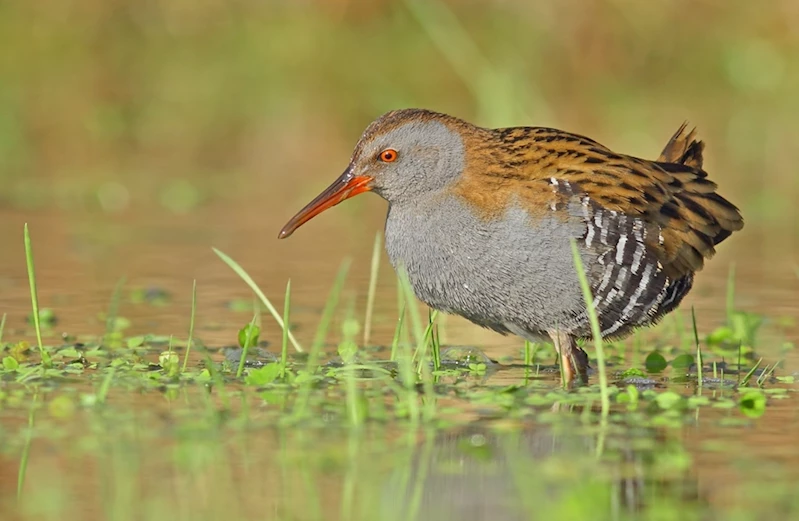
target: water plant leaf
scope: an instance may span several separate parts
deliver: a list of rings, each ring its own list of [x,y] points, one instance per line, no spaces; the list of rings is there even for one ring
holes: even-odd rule
[[[657,395],[655,400],[659,407],[666,410],[675,408],[683,401],[683,397],[677,393],[672,391],[666,391]]]
[[[620,374],[620,379],[624,380],[625,379],[633,377],[645,377],[646,375],[643,371],[637,368],[628,368]]]
[[[7,356],[2,359],[2,363],[3,367],[6,371],[15,371],[19,367],[19,363],[13,356]]]
[[[239,346],[243,348],[245,344],[249,346],[255,346],[258,344],[260,335],[260,328],[256,325],[248,323],[238,333],[238,340]]]
[[[19,362],[24,362],[29,358],[30,354],[30,347],[27,341],[20,341],[12,346],[9,350],[9,355]]]
[[[356,355],[358,350],[357,344],[353,341],[349,340],[345,340],[340,343],[338,347],[338,353],[341,358],[345,363],[349,363],[355,360]]]
[[[74,415],[76,409],[76,405],[74,401],[70,396],[65,395],[61,395],[52,399],[48,404],[48,411],[51,416],[55,418],[66,419]]]
[[[647,356],[645,360],[645,367],[648,372],[653,373],[658,373],[663,371],[668,365],[666,360],[663,355],[656,351],[654,351]]]
[[[145,341],[145,336],[135,336],[127,339],[126,344],[129,349],[133,349],[139,347],[143,345]]]
[[[149,287],[145,288],[139,288],[133,289],[130,293],[130,301],[135,304],[149,304],[155,306],[164,306],[170,303],[172,299],[171,294],[165,289],[158,287]]]
[[[692,354],[684,353],[674,358],[671,363],[672,367],[676,369],[687,369],[691,367],[695,363],[695,359]]]
[[[55,326],[58,320],[55,313],[52,309],[48,308],[40,308],[39,311],[39,322],[42,327],[49,328]],[[32,325],[34,324],[33,314],[29,314],[27,317],[27,322]]]
[[[179,355],[173,351],[163,351],[159,356],[159,363],[162,368],[167,375],[172,376],[176,375],[179,371],[180,359]]]
[[[739,400],[739,408],[743,414],[751,418],[758,418],[764,414],[766,405],[766,398],[764,394],[755,390],[751,390],[744,393]]]
[[[485,363],[469,363],[469,369],[470,373],[478,375],[482,375],[486,373],[487,367]]]
[[[626,403],[628,410],[634,410],[637,408],[640,394],[638,388],[634,385],[628,385],[624,393],[618,393],[616,396],[616,401],[619,403]]]
[[[277,378],[281,371],[280,363],[273,363],[267,364],[260,368],[256,369],[251,369],[245,377],[245,384],[253,386],[264,386],[273,383]]]

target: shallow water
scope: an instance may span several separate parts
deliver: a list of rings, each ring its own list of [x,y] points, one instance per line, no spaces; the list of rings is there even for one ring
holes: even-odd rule
[[[600,519],[620,519],[630,515],[718,519],[754,509],[799,512],[790,490],[797,482],[799,416],[792,386],[782,395],[771,395],[765,415],[749,421],[733,406],[709,407],[642,420],[617,419],[603,426],[586,417],[583,405],[507,408],[478,394],[520,384],[545,391],[557,388],[557,374],[551,368],[520,370],[521,341],[489,333],[450,316],[442,325],[443,344],[478,346],[501,366],[484,377],[475,376],[460,391],[448,390],[437,401],[446,423],[415,429],[402,422],[380,421],[355,430],[337,413],[320,413],[320,424],[280,427],[281,407],[255,390],[233,386],[234,402],[221,417],[219,397],[191,387],[132,392],[111,388],[106,409],[78,408],[63,417],[46,405],[62,393],[76,398],[93,390],[78,383],[57,384],[41,396],[32,433],[22,511],[28,516],[91,519],[219,519],[461,519],[468,520],[541,518],[568,519],[589,514]],[[0,311],[8,314],[4,340],[34,340],[27,323],[29,297],[21,237],[22,223],[28,221],[32,233],[41,306],[52,308],[59,319],[46,343],[58,344],[57,334],[99,335],[105,327],[100,314],[106,312],[119,279],[126,277],[118,314],[131,320],[125,336],[148,333],[187,337],[192,279],[199,285],[196,336],[221,361],[217,348],[236,343],[236,331],[250,320],[248,288],[211,251],[212,245],[229,254],[245,267],[278,308],[287,279],[292,278],[292,325],[300,342],[308,346],[332,281],[344,257],[353,259],[341,309],[353,304],[357,318],[363,314],[372,242],[382,223],[382,204],[374,199],[348,212],[337,209],[307,226],[286,242],[274,239],[277,231],[296,206],[295,201],[273,206],[211,204],[183,218],[160,211],[112,216],[90,213],[1,211],[0,231],[8,246],[0,252]],[[729,265],[736,262],[735,308],[759,313],[770,319],[758,335],[757,353],[770,364],[779,359],[782,342],[797,342],[799,278],[792,273],[792,254],[771,255],[768,236],[749,228],[720,248],[682,308],[684,328],[694,305],[702,336],[723,322]],[[7,397],[2,413],[3,460],[0,494],[12,505],[31,406],[30,391],[15,402]],[[390,267],[383,257],[371,344],[390,344],[397,314],[396,286]],[[665,345],[677,342],[673,319],[642,335],[644,344]],[[166,305],[130,302],[131,289],[157,288],[171,295]],[[262,339],[279,346],[280,330],[264,315]],[[799,369],[799,358],[790,350],[776,375],[791,375]],[[712,401],[734,392],[704,389]],[[684,395],[696,393],[691,383],[671,388]],[[341,312],[327,341],[336,345]],[[241,301],[246,311],[231,310],[229,303]],[[333,392],[332,402],[345,398]]]
[[[287,280],[292,279],[292,319],[298,339],[309,343],[326,297],[343,260],[352,259],[344,297],[353,299],[359,318],[365,306],[371,253],[375,234],[381,231],[384,218],[384,203],[375,196],[361,196],[366,201],[349,201],[307,224],[288,240],[276,240],[277,231],[305,199],[301,196],[273,205],[244,200],[239,205],[211,204],[181,217],[158,209],[131,211],[121,216],[82,212],[0,210],[0,234],[7,241],[0,253],[0,304],[9,317],[6,334],[15,338],[25,333],[30,304],[22,237],[22,225],[28,221],[33,239],[40,305],[54,309],[59,320],[55,330],[76,335],[98,333],[98,314],[107,311],[116,285],[124,277],[125,296],[135,289],[163,289],[171,296],[169,306],[147,306],[123,297],[119,314],[131,319],[131,333],[179,334],[188,328],[192,280],[198,280],[198,336],[209,345],[232,343],[247,314],[229,311],[230,302],[252,297],[247,287],[210,249],[215,246],[238,261],[251,275],[274,304],[281,306]],[[735,308],[764,315],[774,321],[788,317],[783,329],[791,340],[797,338],[796,318],[799,314],[799,277],[795,272],[799,241],[754,224],[724,243],[697,278],[697,282],[681,308],[687,318],[693,305],[696,309],[699,331],[707,333],[724,319],[729,270],[735,265]],[[377,290],[374,338],[375,343],[390,343],[398,313],[395,274],[382,254]],[[445,343],[478,345],[494,358],[521,345],[518,339],[496,335],[455,317],[445,317]],[[279,330],[267,322],[264,339],[279,340]]]

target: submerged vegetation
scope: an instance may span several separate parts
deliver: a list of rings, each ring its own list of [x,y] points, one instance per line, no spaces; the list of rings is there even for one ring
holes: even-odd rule
[[[730,289],[727,323],[702,338],[695,326],[682,334],[680,346],[651,348],[636,340],[633,346],[597,343],[589,352],[601,378],[572,391],[560,386],[558,368],[549,365],[551,346],[526,345],[509,364],[491,360],[477,348],[442,345],[435,310],[423,322],[405,277],[398,277],[399,313],[392,345],[366,344],[370,323],[357,320],[355,310],[340,299],[350,264],[344,262],[333,284],[311,344],[305,350],[290,333],[291,285],[287,283],[282,314],[241,266],[218,249],[217,254],[254,292],[252,319],[241,327],[235,347],[208,347],[194,336],[197,282],[193,287],[188,336],[123,335],[126,320],[118,315],[121,284],[114,293],[106,318],[107,330],[93,338],[62,338],[60,344],[31,346],[25,341],[2,343],[0,406],[7,418],[28,418],[25,423],[7,423],[1,432],[7,456],[18,460],[16,497],[3,498],[9,509],[15,501],[24,513],[55,519],[82,509],[70,485],[29,470],[33,460],[41,470],[47,445],[68,442],[78,451],[65,459],[72,466],[85,457],[98,457],[92,481],[100,488],[91,500],[103,519],[198,517],[212,519],[225,510],[245,520],[261,501],[269,503],[273,519],[432,519],[468,511],[470,505],[491,504],[508,519],[524,519],[545,509],[555,519],[570,519],[582,511],[602,520],[641,515],[648,519],[704,518],[712,510],[701,498],[684,495],[694,457],[673,437],[688,426],[698,426],[704,417],[731,430],[752,423],[795,393],[794,376],[779,372],[780,361],[766,361],[755,352],[762,318],[735,310]],[[36,319],[39,309],[30,237],[24,232],[36,339],[44,339],[48,322]],[[167,473],[180,483],[179,490],[150,489],[138,481],[150,472]],[[262,308],[282,330],[277,348],[261,340]],[[371,318],[380,251],[377,239],[365,315]],[[340,317],[340,342],[329,346],[334,315]],[[147,407],[128,408],[131,398],[160,397]],[[341,513],[326,515],[332,492]],[[323,485],[329,474],[343,478],[343,484]],[[553,487],[557,492],[554,502],[545,491]]]

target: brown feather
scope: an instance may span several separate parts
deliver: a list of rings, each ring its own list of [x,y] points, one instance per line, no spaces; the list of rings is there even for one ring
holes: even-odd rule
[[[669,277],[677,278],[701,269],[705,260],[715,253],[714,246],[744,225],[738,208],[716,193],[717,185],[708,179],[703,166],[703,143],[695,139],[695,130],[687,131],[687,124],[683,124],[668,142],[656,162],[616,153],[589,138],[550,128],[522,127],[500,129],[458,128],[467,143],[467,164],[463,176],[452,190],[467,201],[487,219],[498,218],[513,200],[518,200],[536,217],[565,207],[567,195],[552,189],[552,180],[565,181],[585,194],[600,207],[643,219],[655,233],[649,234],[648,246],[655,254]]]

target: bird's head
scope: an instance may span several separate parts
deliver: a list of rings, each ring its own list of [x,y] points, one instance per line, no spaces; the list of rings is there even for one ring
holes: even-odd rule
[[[349,164],[343,173],[327,188],[294,216],[280,232],[279,238],[286,238],[303,224],[325,210],[347,199],[364,192],[373,191],[394,205],[409,202],[444,189],[461,175],[465,167],[466,159],[463,133],[476,128],[452,116],[419,109],[404,109],[387,113],[370,124],[356,145]]]

